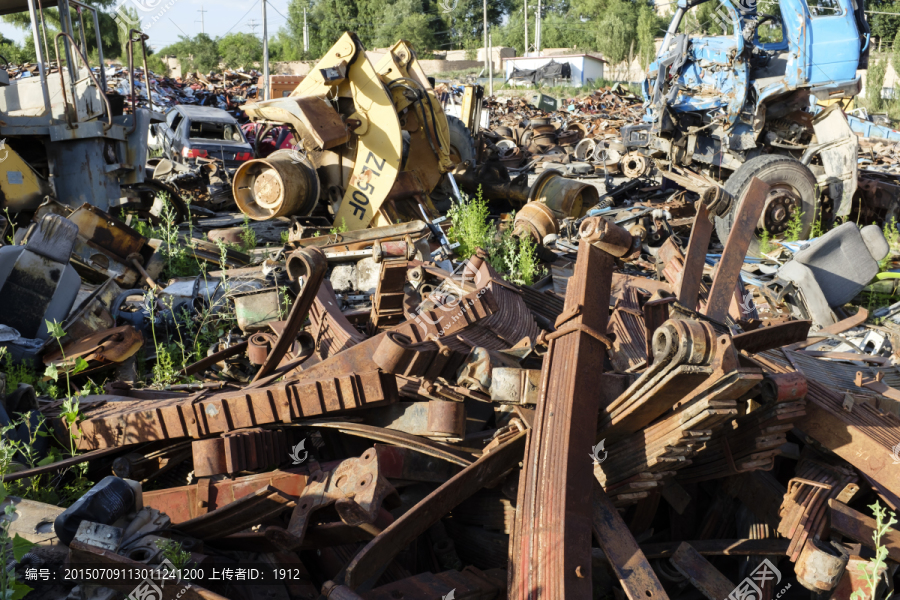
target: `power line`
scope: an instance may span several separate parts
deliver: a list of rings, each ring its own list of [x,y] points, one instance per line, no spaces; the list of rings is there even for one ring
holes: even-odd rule
[[[256,6],[259,2],[259,0],[256,0],[252,6],[247,10],[233,26],[226,31],[225,35],[231,32],[235,27],[241,23],[244,19]]]
[[[201,14],[201,20],[200,18],[201,26],[201,33],[205,34],[205,12],[209,12],[203,8],[203,5],[201,5],[201,9],[197,11]]]

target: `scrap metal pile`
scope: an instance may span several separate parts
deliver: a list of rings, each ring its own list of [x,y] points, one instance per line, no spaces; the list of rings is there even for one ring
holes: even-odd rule
[[[238,108],[249,100],[257,99],[257,82],[260,74],[254,70],[247,72],[232,70],[226,70],[221,73],[188,73],[183,77],[174,78],[165,76],[160,76],[150,71],[149,88],[150,103],[148,99],[148,88],[144,70],[137,66],[134,70],[135,76],[136,101],[140,105],[161,112],[165,112],[174,105],[183,104],[219,107],[230,112],[239,119],[245,115]],[[126,107],[131,107],[132,100],[131,91],[127,68],[113,66],[106,69],[106,75],[109,91],[124,97]]]
[[[866,270],[889,251],[880,230],[847,223],[795,254],[789,273],[808,269],[811,279],[793,278],[795,297],[772,284],[755,299],[784,309],[770,318],[758,311],[745,287],[750,234],[770,187],[755,179],[721,253],[707,265],[714,217],[730,210],[735,199],[717,185],[684,195],[695,214],[683,237],[673,232],[650,254],[637,233],[585,211],[594,204],[559,175],[542,183],[529,204],[546,204],[558,195],[584,204],[557,243],[546,246],[551,274],[529,287],[505,280],[484,254],[432,261],[436,230],[422,221],[344,232],[311,226],[308,219],[274,220],[256,242],[235,248],[248,234],[212,216],[166,228],[167,212],[150,237],[89,204],[74,210],[48,200],[0,255],[7,263],[0,286],[0,323],[7,355],[3,406],[4,506],[16,507],[4,536],[25,538],[13,560],[20,581],[42,598],[117,598],[159,583],[159,569],[178,569],[177,580],[157,587],[164,598],[627,598],[767,597],[803,597],[806,589],[840,600],[868,587],[858,567],[873,569],[875,523],[868,505],[900,506],[896,461],[900,446],[898,328],[867,325],[867,310],[842,311],[873,277]],[[879,594],[889,594],[900,555],[892,529],[878,546],[887,548]],[[832,253],[857,251],[851,263],[834,263]],[[45,376],[22,381],[28,360]],[[187,263],[205,266],[187,277],[180,270]],[[519,235],[536,235],[519,221]]]
[[[491,108],[492,128],[484,134],[485,148],[481,156],[482,160],[495,159],[511,170],[520,170],[555,168],[572,175],[583,176],[623,173],[635,178],[646,172],[638,167],[645,165],[649,171],[649,163],[641,158],[641,165],[633,164],[635,158],[627,153],[619,132],[621,126],[640,121],[643,110],[641,100],[617,84],[613,88],[600,89],[585,98],[562,101],[559,112],[555,112],[557,101],[542,95],[534,107],[521,98],[504,100],[496,98],[485,104]]]

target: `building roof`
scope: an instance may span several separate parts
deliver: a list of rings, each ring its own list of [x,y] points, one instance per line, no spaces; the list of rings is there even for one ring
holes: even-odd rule
[[[579,54],[567,54],[563,55],[557,54],[545,56],[532,56],[512,57],[504,58],[503,61],[544,59],[551,60],[555,59],[576,58],[580,58],[582,57],[587,58],[608,64],[606,60],[593,54],[585,53]]]

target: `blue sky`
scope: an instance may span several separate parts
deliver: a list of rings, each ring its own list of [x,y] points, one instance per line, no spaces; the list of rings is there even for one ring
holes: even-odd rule
[[[207,12],[202,14],[206,33],[213,37],[220,37],[229,32],[248,32],[261,36],[262,30],[261,6],[259,0],[219,0],[215,1],[197,0],[124,0],[127,6],[136,6],[142,19],[142,28],[150,37],[150,46],[157,50],[177,41],[180,34],[193,35],[201,31],[201,8]],[[270,39],[286,20],[288,0],[269,0],[267,7],[268,27]],[[0,23],[0,32],[6,37],[21,43],[30,32],[17,29],[6,23]]]

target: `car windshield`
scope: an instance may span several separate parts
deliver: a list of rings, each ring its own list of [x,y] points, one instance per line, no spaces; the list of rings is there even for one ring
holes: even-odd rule
[[[225,123],[212,123],[196,121],[192,121],[190,127],[189,138],[196,140],[207,140],[226,141],[243,142],[244,140],[237,125]]]

